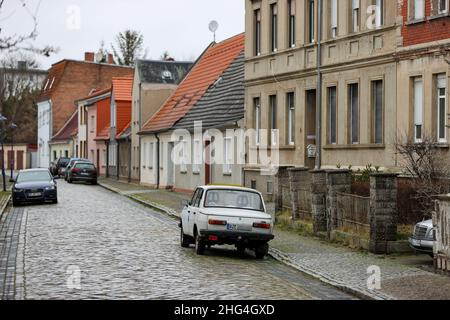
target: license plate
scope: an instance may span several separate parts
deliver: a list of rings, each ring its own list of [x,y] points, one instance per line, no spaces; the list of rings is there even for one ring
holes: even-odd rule
[[[38,192],[34,193],[30,193],[29,196],[32,197],[38,197],[42,196],[42,193]]]
[[[86,176],[90,175],[88,174],[90,173],[81,173],[81,175]]]
[[[227,230],[230,231],[236,231],[238,227],[237,225],[233,224],[227,224]]]

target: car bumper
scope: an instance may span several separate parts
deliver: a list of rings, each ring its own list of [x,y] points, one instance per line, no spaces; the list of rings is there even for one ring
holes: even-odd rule
[[[222,231],[217,231],[201,230],[200,233],[201,238],[205,240],[209,240],[210,236],[217,237],[217,242],[222,243],[242,243],[263,242],[267,242],[274,239],[274,235],[270,234],[266,234],[246,232]]]
[[[49,201],[53,201],[57,199],[57,190],[47,190],[49,191],[44,191],[43,195],[39,197],[31,197],[27,196],[25,192],[16,192],[12,194],[13,201],[17,203],[40,203]]]
[[[83,181],[88,182],[97,181],[97,177],[95,176],[73,176],[71,177],[72,181]]]
[[[417,251],[425,253],[433,253],[434,241],[427,240],[421,239],[417,239],[413,237],[410,237],[409,240],[410,247]]]

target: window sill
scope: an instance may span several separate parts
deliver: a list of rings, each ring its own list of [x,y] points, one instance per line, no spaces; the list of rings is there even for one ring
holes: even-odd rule
[[[450,16],[450,13],[448,12],[444,13],[442,13],[434,15],[428,17],[427,20],[430,21],[438,19],[445,18]]]
[[[296,146],[294,145],[282,145],[284,146],[280,146],[279,149],[280,150],[295,150],[296,148]]]
[[[410,25],[413,25],[422,23],[426,22],[427,19],[426,18],[423,18],[419,19],[413,19],[409,20],[404,24],[408,26]]]
[[[185,175],[187,174],[187,171],[180,171],[180,174]]]
[[[383,144],[355,144],[353,145],[327,145],[322,148],[325,150],[351,150],[370,149],[385,149],[387,145]]]
[[[194,173],[193,171],[193,175],[198,175],[196,176],[200,175],[200,172],[199,171],[195,171]]]
[[[232,173],[223,173],[223,176],[226,176],[231,177],[232,175]]]

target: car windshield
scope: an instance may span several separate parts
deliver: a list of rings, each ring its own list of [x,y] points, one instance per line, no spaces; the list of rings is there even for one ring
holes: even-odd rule
[[[44,182],[46,182],[51,180],[52,178],[49,173],[50,172],[44,171],[31,171],[29,172],[25,172],[19,173],[18,177],[17,178],[17,183],[38,182],[46,181]]]
[[[89,163],[77,163],[74,167],[74,168],[83,169],[89,169],[93,170],[94,169],[94,165]]]
[[[215,190],[208,190],[206,195],[205,200],[204,206],[210,208],[231,208],[244,209],[258,211],[264,211],[263,200],[262,202],[261,196],[257,193],[249,191],[234,190],[220,189]]]
[[[60,159],[59,161],[59,165],[63,166],[67,166],[67,164],[68,164],[70,160],[68,159]]]

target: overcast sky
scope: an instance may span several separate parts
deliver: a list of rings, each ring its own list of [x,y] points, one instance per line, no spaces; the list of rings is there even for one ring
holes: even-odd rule
[[[143,32],[145,43],[144,47],[148,50],[147,58],[157,60],[166,49],[177,60],[188,60],[195,59],[213,39],[213,35],[208,29],[208,25],[211,20],[217,20],[220,26],[217,32],[217,40],[220,41],[244,31],[244,0],[99,0],[6,0],[5,6],[0,14],[0,23],[2,30],[2,35],[29,31],[33,24],[30,13],[37,12],[39,36],[36,45],[51,45],[57,47],[61,50],[49,58],[38,58],[42,68],[48,68],[54,63],[64,58],[83,60],[85,51],[97,51],[103,39],[108,50],[117,33],[126,29],[133,29]],[[22,1],[26,3],[28,9],[21,6]]]

